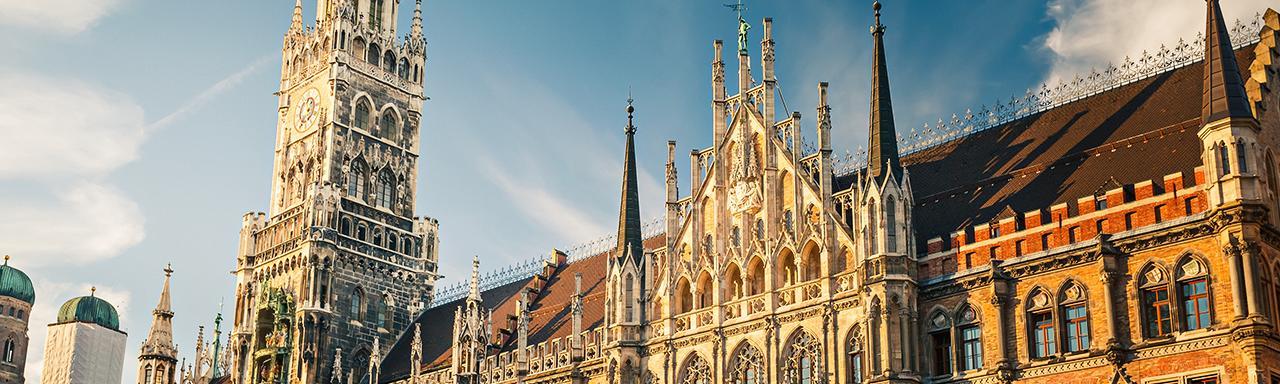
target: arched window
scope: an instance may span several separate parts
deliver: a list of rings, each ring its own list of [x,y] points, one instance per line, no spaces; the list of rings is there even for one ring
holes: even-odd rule
[[[695,352],[687,361],[679,376],[679,382],[682,384],[711,384],[712,380],[711,371],[707,363],[699,356]]]
[[[884,209],[886,220],[886,246],[887,252],[897,252],[897,232],[896,201],[893,196],[889,196],[886,202]]]
[[[375,325],[379,327],[385,327],[386,325],[388,309],[389,307],[387,302],[388,298],[384,296],[382,300],[378,303],[376,313],[375,315],[376,317]]]
[[[1219,143],[1216,149],[1219,161],[1218,162],[1220,172],[1219,176],[1223,176],[1231,173],[1230,156],[1228,152],[1228,148],[1224,143]]]
[[[370,43],[367,48],[366,53],[366,61],[375,67],[378,67],[380,62],[380,57],[382,52],[380,47],[376,44]]]
[[[676,309],[679,314],[687,313],[692,310],[692,302],[693,300],[689,281],[685,278],[681,278],[677,285]]]
[[[1244,141],[1236,141],[1237,166],[1241,174],[1248,173],[1247,147]]]
[[[349,236],[351,235],[351,220],[345,217],[339,220],[339,230],[341,234]]]
[[[144,377],[143,384],[154,384],[153,370],[153,366],[147,365],[144,370]],[[6,352],[6,362],[11,362],[11,360]],[[6,350],[7,352],[9,343],[7,341],[6,346]]]
[[[9,363],[13,363],[15,356],[16,344],[14,340],[10,339],[5,341],[4,350],[4,362]]]
[[[747,295],[756,295],[764,293],[765,285],[764,287],[765,274],[764,263],[760,257],[753,257],[748,264],[747,273],[747,279],[748,283]]]
[[[874,201],[868,205],[868,220],[866,226],[866,231],[868,238],[869,255],[880,254],[880,248],[877,243],[877,235],[879,218],[876,214],[876,207]]]
[[[365,198],[365,188],[367,181],[367,167],[363,160],[357,159],[352,162],[350,172],[347,179],[347,191],[349,197],[363,199]]]
[[[1065,337],[1065,348],[1067,353],[1085,351],[1089,349],[1090,337],[1087,299],[1084,289],[1078,284],[1072,282],[1065,287],[1060,295],[1060,312],[1064,317],[1063,322]]]
[[[408,80],[409,76],[409,70],[410,72],[409,63],[406,58],[401,58],[398,68],[398,74],[400,78],[404,80]]]
[[[820,247],[816,244],[810,243],[810,245],[805,248],[802,260],[804,276],[802,278],[803,281],[809,281],[821,277],[821,263],[820,256],[821,252]]]
[[[736,264],[729,264],[724,275],[722,282],[723,291],[722,295],[728,302],[743,297],[742,276],[740,270]]]
[[[364,301],[364,294],[361,288],[357,287],[353,292],[351,296],[350,303],[349,312],[353,320],[360,321],[364,320],[364,310],[365,306]]]
[[[393,112],[389,110],[384,112],[380,120],[378,131],[378,133],[387,139],[393,141],[397,141],[398,139],[400,129],[397,124],[397,120]]]
[[[766,238],[765,233],[765,228],[763,219],[757,218],[755,222],[755,234],[754,232],[755,239],[763,241]]]
[[[412,253],[414,243],[413,239],[406,236],[402,242],[402,246],[403,248],[402,253],[412,256],[413,252]]]
[[[1053,300],[1047,292],[1037,289],[1027,301],[1028,307],[1027,311],[1028,329],[1030,343],[1029,347],[1031,358],[1046,358],[1058,354],[1056,323],[1054,319]]]
[[[952,373],[954,351],[953,351],[951,334],[952,330],[952,323],[947,314],[941,311],[936,311],[929,317],[929,338],[931,350],[932,366],[932,373],[935,375],[948,375]]]
[[[366,46],[365,40],[361,37],[358,36],[353,39],[351,52],[353,52],[355,57],[358,58],[365,52]]]
[[[382,312],[380,323],[383,327],[390,329],[393,328],[394,316],[392,301],[391,297],[388,295],[384,295],[381,308]]]
[[[846,384],[862,384],[864,380],[863,357],[864,356],[861,341],[861,330],[855,327],[850,333],[847,344],[846,363],[847,379]]]
[[[698,279],[698,292],[699,299],[697,305],[698,308],[707,308],[713,304],[712,277],[708,272],[704,271]]]
[[[1209,327],[1212,322],[1212,309],[1210,305],[1210,298],[1208,282],[1208,270],[1204,263],[1194,257],[1187,257],[1178,265],[1178,289],[1182,305],[1179,307],[1183,319],[1182,326],[1184,331],[1198,330]]]
[[[375,202],[374,205],[391,208],[393,205],[395,178],[388,169],[384,168],[379,174],[377,186]]]
[[[382,63],[384,68],[387,72],[392,74],[396,73],[396,59],[394,55],[391,51],[386,51],[383,58]]]
[[[628,275],[623,279],[625,280],[624,297],[624,318],[627,323],[635,321],[633,310],[634,312],[634,293],[634,281],[632,276]]]
[[[383,230],[379,227],[375,227],[373,231],[372,243],[379,246],[383,246]]]
[[[386,248],[394,251],[398,249],[398,236],[389,233],[387,237],[387,243]]]
[[[794,219],[792,211],[789,209],[783,212],[783,218],[782,222],[784,230],[789,234],[794,235]]]
[[[798,281],[797,277],[796,262],[794,254],[788,249],[784,248],[781,252],[781,256],[777,259],[779,262],[777,269],[780,274],[779,279],[782,286],[790,286]]]
[[[784,351],[785,360],[782,372],[782,382],[789,384],[812,384],[824,382],[825,372],[822,366],[822,347],[820,342],[802,329],[795,334]]]
[[[968,305],[964,305],[956,316],[957,330],[961,346],[960,351],[960,368],[965,371],[981,369],[983,365],[983,354],[981,332],[978,315],[975,309]]]
[[[728,381],[729,384],[761,384],[765,383],[763,364],[764,359],[762,354],[759,350],[749,343],[744,342],[738,349],[730,363],[730,369]]]
[[[355,127],[367,130],[370,130],[369,121],[369,117],[371,108],[367,100],[363,99],[357,102],[355,109],[353,121]]]
[[[367,238],[367,228],[364,223],[359,223],[356,227],[356,233],[355,237],[361,241],[365,241]]]

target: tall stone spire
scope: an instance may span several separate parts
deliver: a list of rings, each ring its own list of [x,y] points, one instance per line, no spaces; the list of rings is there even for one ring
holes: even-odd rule
[[[416,38],[420,38],[423,36],[422,15],[421,9],[422,7],[422,0],[416,0],[415,7],[412,20],[411,32],[411,37]]]
[[[293,31],[301,31],[303,27],[302,20],[302,4],[301,0],[295,0],[295,6],[293,12],[291,25],[290,30]]]
[[[891,102],[889,80],[883,44],[883,38],[885,26],[880,23],[880,14],[881,4],[877,1],[873,6],[875,13],[875,24],[871,28],[871,32],[874,37],[873,60],[873,73],[871,94],[868,166],[871,176],[878,180],[882,180],[891,172],[896,177],[901,178],[901,168],[896,139],[896,135]]]
[[[1203,86],[1202,125],[1226,118],[1254,118],[1252,113],[1226,25],[1223,19],[1219,0],[1207,0],[1205,46],[1205,54]]]
[[[626,151],[624,164],[618,233],[617,235],[618,243],[616,258],[638,264],[643,252],[636,170],[636,163],[634,149],[634,136],[636,129],[633,120],[634,107],[633,100],[629,95],[627,108],[628,120],[625,130],[626,136]]]
[[[153,382],[173,382],[173,376],[177,359],[177,351],[172,339],[172,319],[174,314],[171,310],[170,287],[170,279],[173,271],[170,265],[164,269],[165,278],[159,302],[153,312],[153,321],[147,337],[141,347],[139,357],[139,371],[138,382],[142,383],[147,381],[148,376],[152,377]]]

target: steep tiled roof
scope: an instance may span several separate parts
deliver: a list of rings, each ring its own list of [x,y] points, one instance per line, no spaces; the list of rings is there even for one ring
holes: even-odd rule
[[[569,307],[575,292],[574,275],[581,273],[584,312],[582,326],[586,331],[603,325],[608,259],[613,252],[606,252],[559,266],[549,275],[536,297],[531,296],[531,315],[529,345],[567,336],[572,332],[572,319]],[[423,371],[450,363],[454,313],[466,300],[462,299],[426,310],[415,321],[422,329]],[[508,317],[517,314],[516,304],[521,291],[536,284],[530,284],[540,277],[529,277],[481,292],[483,306],[493,310],[491,318],[495,333],[506,326]],[[387,382],[407,377],[411,371],[409,364],[414,328],[412,324],[399,338],[381,363],[380,381]],[[644,250],[653,250],[665,246],[665,236],[659,235],[643,240]],[[515,350],[515,338],[490,352]],[[502,341],[496,334],[492,340],[496,344]]]
[[[1198,62],[982,131],[907,156],[902,160],[908,170],[917,207],[913,220],[921,247],[932,237],[947,237],[952,231],[1006,217],[1010,212],[1022,213],[1076,200],[1094,194],[1100,187],[1154,180],[1158,186],[1165,175],[1177,173],[1190,174],[1200,163],[1200,144],[1197,134],[1200,124],[1203,63]],[[1237,63],[1253,62],[1252,45],[1236,51]],[[834,183],[839,186],[850,186],[852,176],[843,176]]]

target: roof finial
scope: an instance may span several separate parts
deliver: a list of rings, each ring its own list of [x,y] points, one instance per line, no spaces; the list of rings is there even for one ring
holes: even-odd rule
[[[629,85],[628,90],[627,106],[626,111],[628,115],[628,122],[625,131],[630,134],[635,132],[635,127],[633,123],[633,114],[635,109],[633,105],[634,100],[632,96],[631,88]]]
[[[164,268],[165,276],[169,278],[174,271],[171,266],[171,263],[167,263],[165,270]]]
[[[91,286],[91,297],[96,297],[96,286]]]
[[[470,286],[470,293],[469,298],[473,299],[478,301],[481,297],[479,291],[479,267],[480,263],[478,255],[475,255],[473,259],[473,266],[471,275]]]
[[[10,255],[5,255],[4,258],[4,265],[6,265],[7,266],[10,259]]]
[[[739,26],[738,37],[739,54],[744,56],[748,54],[747,41],[747,34],[750,29],[750,26],[745,19],[743,14],[747,8],[742,2],[742,0],[738,0],[736,4],[723,4],[737,13]]]
[[[879,20],[881,6],[878,1],[872,5],[876,16],[876,24],[871,27],[873,38],[873,71],[871,97],[868,166],[869,174],[879,182],[887,175],[891,174],[900,179],[901,171],[890,95],[889,78],[883,45],[884,27]]]
[[[874,34],[882,34],[884,30],[884,27],[881,23],[880,18],[881,14],[880,11],[882,6],[880,2],[876,0],[873,5],[875,24],[872,26],[871,31]]]

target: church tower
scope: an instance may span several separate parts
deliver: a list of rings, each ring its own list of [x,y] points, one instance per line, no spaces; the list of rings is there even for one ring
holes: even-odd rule
[[[646,322],[645,293],[650,283],[646,278],[649,257],[644,252],[640,215],[634,140],[636,130],[633,113],[635,109],[629,97],[626,110],[628,115],[625,129],[626,143],[617,238],[618,244],[608,261],[608,300],[606,321],[609,342],[612,352],[610,367],[611,381],[623,384],[639,383],[640,368],[644,339],[643,326]]]
[[[438,223],[433,219],[414,216],[424,85],[425,44],[420,1],[416,2],[408,35],[397,39],[398,0],[318,0],[315,26],[304,24],[302,0],[295,1],[290,29],[284,35],[271,194],[268,213],[249,213],[244,216],[236,268],[237,284],[236,309],[230,344],[233,382],[330,383],[339,349],[346,372],[365,373],[374,338],[388,344],[412,321],[410,308],[430,301],[437,274]]]
[[[177,367],[177,351],[172,339],[172,319],[174,315],[171,309],[170,288],[170,278],[173,271],[169,265],[164,269],[165,278],[159,301],[153,312],[153,321],[147,337],[143,343],[139,355],[139,369],[137,380],[137,384],[174,384]]]
[[[915,280],[916,251],[910,224],[913,203],[908,174],[900,163],[883,38],[886,28],[880,22],[880,2],[873,4],[875,12],[875,23],[870,30],[873,36],[873,69],[871,91],[869,145],[866,170],[860,181],[860,208],[863,217],[861,229],[864,258],[865,289],[870,293],[866,328],[868,333],[864,350],[870,351],[868,365],[869,383],[920,383],[919,371],[921,351],[918,344],[917,284]]]

